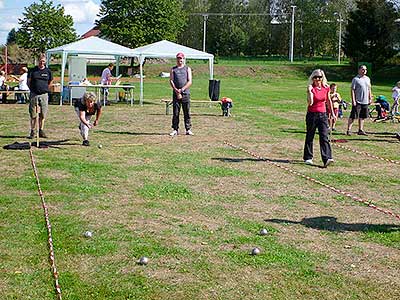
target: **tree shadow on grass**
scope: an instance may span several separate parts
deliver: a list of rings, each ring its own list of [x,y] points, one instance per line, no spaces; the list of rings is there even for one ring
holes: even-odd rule
[[[146,132],[137,132],[119,131],[112,131],[100,130],[95,131],[98,133],[111,134],[128,135],[141,135],[158,136],[165,136],[168,134],[166,133]]]
[[[61,149],[60,145],[61,146],[80,145],[76,143],[71,143],[67,142],[70,140],[66,139],[63,139],[65,140],[47,141],[40,141],[39,144],[39,148],[52,148]],[[3,146],[3,149],[10,150],[27,150],[31,148],[32,147],[37,147],[37,145],[36,141],[32,142],[14,142],[14,143]]]
[[[400,225],[386,224],[378,224],[356,223],[346,223],[338,222],[336,217],[328,216],[320,216],[318,217],[304,218],[300,221],[294,221],[282,219],[269,219],[263,220],[267,222],[289,224],[299,224],[304,226],[310,228],[327,231],[336,232],[343,232],[347,231],[356,232],[370,232],[387,233],[391,232],[400,231]]]

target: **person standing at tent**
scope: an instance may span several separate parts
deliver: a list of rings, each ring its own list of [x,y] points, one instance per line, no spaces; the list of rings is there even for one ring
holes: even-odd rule
[[[186,133],[186,135],[193,135],[191,128],[190,105],[190,91],[189,89],[192,84],[192,73],[191,68],[185,65],[185,56],[182,52],[178,52],[176,56],[177,64],[171,69],[170,74],[170,84],[172,88],[173,92],[173,109],[172,126],[173,130],[170,134],[170,136],[174,136],[178,135],[179,131],[179,118],[181,107],[183,111],[184,117],[184,122]]]
[[[22,91],[29,91],[29,88],[27,83],[28,79],[28,68],[26,67],[22,67],[21,70],[21,74],[19,77],[12,75],[9,76],[12,77],[17,80],[18,80],[18,88],[15,90]],[[21,93],[17,93],[19,94],[16,94],[18,102],[16,103],[23,104],[26,102],[25,95]]]
[[[48,138],[44,132],[44,123],[48,110],[48,99],[49,87],[53,79],[52,73],[50,69],[46,67],[46,58],[44,55],[40,55],[38,65],[32,69],[28,73],[28,81],[27,81],[30,92],[30,102],[29,106],[30,120],[30,135],[27,137],[31,139],[34,137],[35,133],[34,131],[38,122],[39,133],[39,137]],[[39,115],[39,120],[37,120],[37,115]]]
[[[114,65],[115,64],[111,63],[102,71],[101,80],[101,85],[111,85],[113,79],[114,79],[111,73],[114,67]],[[105,104],[108,99],[109,89],[107,88],[102,88],[102,92],[104,99]]]

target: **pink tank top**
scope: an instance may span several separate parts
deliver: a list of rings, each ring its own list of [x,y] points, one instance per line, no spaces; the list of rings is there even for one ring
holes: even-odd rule
[[[311,91],[313,95],[313,104],[310,106],[308,106],[308,112],[319,112],[321,113],[326,112],[326,103],[328,100],[328,95],[330,90],[329,87],[326,87],[322,86],[321,88],[313,87]]]

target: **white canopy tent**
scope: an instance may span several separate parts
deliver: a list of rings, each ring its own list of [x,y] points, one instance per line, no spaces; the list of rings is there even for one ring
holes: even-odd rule
[[[132,49],[111,42],[94,36],[88,38],[84,39],[68,44],[45,51],[48,62],[51,55],[54,54],[59,54],[62,56],[61,71],[61,87],[65,86],[64,85],[64,81],[65,69],[67,61],[68,55],[76,55],[81,54],[94,55],[98,55],[111,56],[115,57],[117,64],[117,76],[119,71],[119,57],[139,57],[133,51]],[[60,98],[60,105],[62,104],[62,100]]]
[[[139,58],[140,70],[140,103],[143,104],[143,65],[146,58],[175,58],[177,53],[182,52],[184,53],[186,59],[205,59],[209,60],[209,65],[210,79],[213,79],[213,69],[214,55],[191,48],[174,43],[166,40],[161,41],[144,46],[136,48],[132,50],[133,54]]]

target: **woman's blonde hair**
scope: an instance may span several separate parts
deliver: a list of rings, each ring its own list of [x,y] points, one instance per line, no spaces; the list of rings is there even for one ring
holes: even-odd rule
[[[326,87],[328,86],[327,79],[323,70],[319,69],[315,69],[311,74],[308,80],[308,84],[311,85],[313,84],[313,78],[316,76],[322,76],[322,85]]]
[[[82,102],[85,103],[86,101],[87,100],[91,100],[89,101],[95,102],[96,100],[96,96],[94,92],[85,92],[82,98]]]

